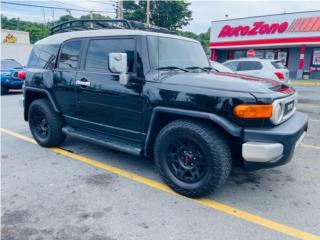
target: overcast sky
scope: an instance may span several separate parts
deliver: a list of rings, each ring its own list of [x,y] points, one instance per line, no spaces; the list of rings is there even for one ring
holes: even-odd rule
[[[193,13],[193,19],[188,27],[184,27],[184,30],[191,31],[197,33],[205,32],[210,26],[210,21],[226,19],[227,14],[229,19],[253,16],[293,12],[306,11],[320,10],[320,0],[311,0],[307,1],[303,0],[298,1],[288,0],[268,1],[264,0],[246,1],[242,0],[234,1],[229,0],[219,1],[200,1],[196,0],[194,1],[187,1],[192,3],[190,7]],[[9,17],[20,17],[21,20],[37,21],[38,22],[51,21],[54,17],[56,20],[59,16],[67,14],[65,10],[54,10],[54,12],[50,9],[43,10],[42,8],[10,5],[1,2],[1,13]],[[48,6],[93,10],[97,10],[106,11],[103,13],[110,16],[114,16],[114,0],[77,0],[45,1],[18,1],[6,0],[6,1]],[[79,16],[87,13],[83,12],[71,11],[72,15]]]

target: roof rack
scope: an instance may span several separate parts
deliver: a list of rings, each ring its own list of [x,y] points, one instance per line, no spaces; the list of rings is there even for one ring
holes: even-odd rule
[[[55,26],[50,29],[50,35],[64,32],[77,31],[86,30],[109,29],[125,29],[140,30],[156,32],[175,34],[175,33],[165,28],[159,27],[153,25],[149,25],[137,21],[122,19],[79,19],[80,20],[75,20],[64,22]]]

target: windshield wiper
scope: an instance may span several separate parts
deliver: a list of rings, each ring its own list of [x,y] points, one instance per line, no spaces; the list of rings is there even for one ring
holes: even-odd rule
[[[210,71],[221,72],[216,69],[212,67],[205,67],[203,68],[209,71]]]
[[[199,69],[207,72],[211,70],[213,68],[207,67],[202,67],[196,66],[192,66],[190,67],[186,67],[186,69],[191,69],[191,70],[195,69]]]
[[[186,72],[190,72],[188,70],[175,66],[168,66],[164,67],[160,67],[155,70],[180,70]]]

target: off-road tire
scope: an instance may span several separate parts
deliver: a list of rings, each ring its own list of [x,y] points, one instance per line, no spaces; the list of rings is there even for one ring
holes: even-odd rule
[[[37,99],[31,103],[29,108],[28,115],[29,126],[32,134],[34,138],[38,144],[44,147],[54,147],[60,145],[65,140],[66,136],[62,131],[64,124],[62,117],[57,114],[50,103],[47,99]],[[46,118],[47,124],[47,136],[43,137],[37,132],[36,127],[37,123],[36,122],[37,114],[41,114]]]
[[[228,177],[230,173],[232,165],[232,160],[230,148],[222,132],[217,129],[199,121],[186,119],[174,121],[166,125],[158,134],[154,145],[154,157],[156,166],[165,183],[176,192],[185,196],[195,198],[202,197],[210,193],[222,185]],[[172,172],[168,166],[167,159],[167,153],[169,150],[170,144],[172,144],[174,140],[180,138],[192,139],[197,144],[204,154],[207,159],[207,170],[204,176],[197,183],[186,183],[177,178]]]

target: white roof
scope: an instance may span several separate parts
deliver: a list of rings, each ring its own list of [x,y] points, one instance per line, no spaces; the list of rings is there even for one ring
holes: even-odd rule
[[[265,62],[282,61],[278,59],[272,59],[262,58],[252,57],[249,57],[245,58],[241,58],[228,60],[223,63],[238,61],[252,61]]]
[[[74,31],[70,32],[58,33],[40,40],[34,44],[60,44],[67,40],[79,38],[92,37],[117,36],[135,36],[139,35],[150,36],[158,36],[179,39],[189,41],[198,42],[196,40],[179,36],[177,35],[168,34],[153,32],[137,30],[117,29],[103,29],[99,30],[94,30]]]

